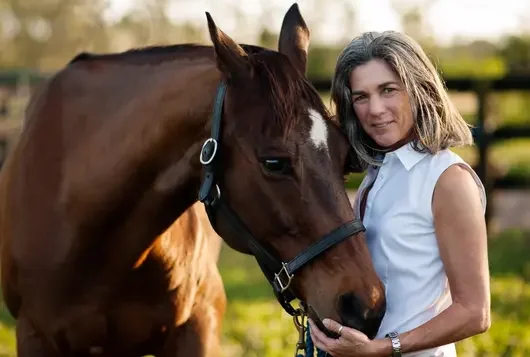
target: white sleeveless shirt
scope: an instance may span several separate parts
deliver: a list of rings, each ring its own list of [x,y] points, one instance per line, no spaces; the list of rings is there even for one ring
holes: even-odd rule
[[[376,338],[384,338],[387,333],[394,331],[401,333],[411,330],[431,319],[449,306],[452,300],[446,274],[439,253],[433,220],[432,203],[434,188],[441,174],[450,166],[456,164],[462,165],[470,171],[480,189],[482,202],[485,212],[486,200],[484,188],[477,175],[461,157],[449,150],[444,150],[434,155],[415,151],[410,143],[396,150],[386,154],[381,167],[370,167],[360,187],[354,203],[357,215],[360,215],[360,199],[366,189],[375,180],[374,184],[368,194],[363,222],[366,228],[366,238],[376,271],[385,286],[387,302],[387,310]],[[456,353],[454,343],[432,349],[404,354],[408,357],[429,357],[434,356],[455,357]]]

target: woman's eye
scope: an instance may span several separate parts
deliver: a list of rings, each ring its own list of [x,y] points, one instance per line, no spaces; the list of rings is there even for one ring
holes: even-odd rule
[[[356,97],[353,100],[354,103],[359,102],[367,98],[366,97],[365,95],[360,95]]]
[[[262,159],[261,163],[264,169],[269,172],[275,174],[289,174],[293,171],[290,160],[286,158],[270,158],[266,159]]]
[[[395,91],[396,90],[395,88],[387,87],[388,88],[384,88],[383,92],[389,94],[387,93],[391,93]]]

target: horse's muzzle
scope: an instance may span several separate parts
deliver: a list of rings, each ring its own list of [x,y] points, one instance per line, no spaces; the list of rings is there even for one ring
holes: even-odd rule
[[[342,320],[343,325],[356,329],[367,335],[371,340],[376,336],[386,311],[386,303],[384,300],[377,309],[368,309],[363,302],[352,293],[343,294],[339,299],[339,307],[338,305],[339,314]]]

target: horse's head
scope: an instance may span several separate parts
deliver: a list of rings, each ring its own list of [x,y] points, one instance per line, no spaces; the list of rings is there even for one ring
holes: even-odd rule
[[[248,53],[219,29],[208,14],[208,23],[218,67],[227,86],[222,112],[222,133],[217,154],[221,161],[211,163],[220,189],[222,209],[211,209],[212,221],[220,234],[232,248],[255,256],[284,303],[284,294],[292,294],[316,310],[320,316],[334,318],[346,325],[360,329],[373,337],[377,331],[385,310],[385,300],[383,287],[375,272],[362,234],[358,233],[362,226],[355,218],[344,185],[345,165],[350,148],[347,138],[331,119],[319,95],[305,77],[309,32],[295,4],[287,13],[283,23],[279,41],[279,52],[249,48]],[[277,276],[283,266],[275,261],[292,262]],[[322,239],[341,225],[341,229]],[[292,259],[301,253],[299,259],[293,263]],[[249,235],[245,227],[251,227]]]

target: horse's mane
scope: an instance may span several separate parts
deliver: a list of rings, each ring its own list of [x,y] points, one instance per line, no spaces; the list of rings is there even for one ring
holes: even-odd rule
[[[309,81],[292,66],[286,56],[278,52],[258,46],[242,44],[243,49],[247,52],[255,77],[260,83],[260,85],[268,95],[266,99],[274,114],[273,123],[269,119],[265,126],[273,125],[287,132],[296,125],[306,110],[310,108],[325,114],[329,118],[331,116],[316,90]],[[131,49],[123,52],[106,54],[98,54],[83,52],[74,57],[68,64],[95,60],[125,61],[131,64],[158,63],[175,59],[182,56],[200,56],[206,54],[213,54],[211,46],[196,44],[179,44],[163,46],[153,46]]]
[[[207,52],[212,52],[212,46],[192,43],[186,44],[150,46],[137,48],[133,48],[122,52],[99,54],[87,52],[80,53],[70,60],[69,64],[94,60],[126,61],[130,63],[142,64],[146,62],[157,63],[166,60],[170,60],[183,55],[193,56]],[[249,55],[263,51],[269,51],[265,48],[251,45],[241,45]]]

